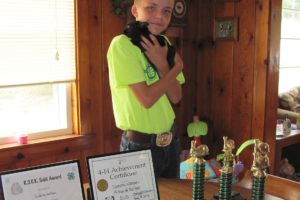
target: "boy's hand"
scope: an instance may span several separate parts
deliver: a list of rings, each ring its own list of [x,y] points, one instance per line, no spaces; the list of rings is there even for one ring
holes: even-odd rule
[[[169,70],[169,68],[167,60],[167,55],[168,49],[167,45],[166,45],[162,47],[158,42],[156,38],[156,37],[151,34],[150,33],[150,37],[153,42],[152,44],[146,37],[142,36],[141,37],[142,40],[141,44],[145,50],[145,52],[144,52],[148,58],[156,67],[159,72],[164,74],[165,73]]]

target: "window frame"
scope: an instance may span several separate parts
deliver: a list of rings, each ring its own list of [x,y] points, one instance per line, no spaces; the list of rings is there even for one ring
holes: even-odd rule
[[[291,77],[291,73],[287,71],[292,71],[297,72],[295,71],[300,71],[300,65],[298,66],[284,66],[288,64],[286,63],[282,63],[282,59],[280,59],[279,68],[278,90],[279,94],[283,92],[285,92],[291,89],[299,83],[296,81],[290,81],[293,80],[297,80],[294,72]],[[281,27],[283,27],[283,21],[284,23],[283,17],[284,11],[287,11],[293,13],[298,13],[300,16],[300,5],[299,5],[295,8],[284,7],[284,0],[282,0],[282,4],[281,13],[282,13],[281,20]],[[287,37],[282,35],[282,31],[281,30],[280,39],[280,46],[283,47],[283,42],[286,41],[295,41],[300,42],[300,35],[297,35],[297,37]],[[286,54],[282,52],[284,52],[281,47],[279,52],[281,58]],[[288,79],[288,81],[284,80]],[[300,61],[297,62],[300,63]]]
[[[28,138],[30,142],[35,143],[33,140],[40,141],[50,141],[58,139],[58,140],[62,139],[66,139],[75,137],[75,138],[81,135],[79,130],[80,124],[80,118],[79,113],[80,113],[78,104],[79,98],[78,93],[79,89],[78,72],[79,68],[78,39],[78,33],[79,29],[78,24],[78,4],[77,0],[74,0],[74,36],[75,40],[74,41],[75,61],[76,77],[75,81],[66,82],[67,87],[66,92],[66,97],[67,103],[66,101],[67,113],[66,111],[67,117],[67,129],[58,129],[51,131],[32,133],[28,134]],[[12,137],[0,138],[0,149],[5,146],[11,146],[16,144],[16,140],[15,136],[10,136]]]

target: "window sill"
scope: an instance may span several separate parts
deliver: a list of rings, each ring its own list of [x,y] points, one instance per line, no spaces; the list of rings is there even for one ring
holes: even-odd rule
[[[54,143],[61,143],[61,142],[65,143],[70,141],[78,143],[82,143],[82,144],[91,142],[94,136],[93,134],[90,134],[86,135],[68,135],[52,137],[45,138],[32,140],[28,141],[28,143],[26,144],[13,143],[5,144],[1,144],[0,147],[0,151],[3,150],[15,149],[22,148],[28,148],[41,145],[46,145]]]
[[[16,143],[10,144],[0,145],[0,172],[29,167],[53,163],[61,161],[68,160],[78,159],[84,164],[84,156],[92,150],[94,146],[95,134],[88,134],[86,135],[70,135],[60,136],[42,139],[32,140],[27,144],[20,144]]]

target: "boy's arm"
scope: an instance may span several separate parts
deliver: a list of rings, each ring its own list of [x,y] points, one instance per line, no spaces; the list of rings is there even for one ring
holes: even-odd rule
[[[150,37],[153,42],[152,44],[149,40],[142,36],[142,40],[141,44],[144,48],[146,51],[144,52],[151,61],[156,67],[160,76],[161,80],[170,71],[166,57],[167,57],[167,50],[168,52],[167,45],[163,46],[165,47],[160,46],[160,45],[155,37],[151,34],[150,33]],[[182,89],[180,83],[176,80],[176,76],[173,80],[167,80],[170,81],[167,88],[166,87],[165,93],[168,97],[171,102],[173,103],[177,103],[181,100],[182,96]],[[175,66],[181,66],[181,68],[183,68],[183,64],[182,60],[178,54],[179,53],[176,53],[175,58]]]
[[[176,79],[177,75],[182,71],[183,67],[183,66],[182,62],[175,62],[175,66],[171,69],[165,72],[164,76],[162,76],[160,80],[155,83],[151,85],[148,85],[144,82],[139,83],[130,85],[130,87],[134,93],[137,98],[144,107],[149,108],[164,94],[167,94],[170,99],[172,102],[177,100],[178,102],[181,98],[181,87],[177,80]]]
[[[176,77],[174,81],[173,79],[173,84],[169,87],[166,93],[171,102],[175,104],[179,102],[181,100],[182,96],[182,88],[180,84],[176,79]],[[180,63],[183,67],[183,63],[182,60],[178,54],[179,53],[176,53],[175,58],[175,65],[176,63],[178,64]],[[169,68],[169,67],[164,70],[164,71],[160,70],[159,69],[160,77],[164,77],[167,72],[168,74]]]

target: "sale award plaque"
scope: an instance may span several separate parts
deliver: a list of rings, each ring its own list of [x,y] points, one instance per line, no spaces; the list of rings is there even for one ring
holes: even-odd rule
[[[75,160],[61,163],[57,163],[49,165],[40,166],[32,168],[28,168],[19,170],[4,172],[0,174],[2,197],[5,200],[48,200],[52,199],[59,200],[64,200],[68,199],[77,200],[84,200],[84,195],[81,176],[80,172],[79,161]]]

